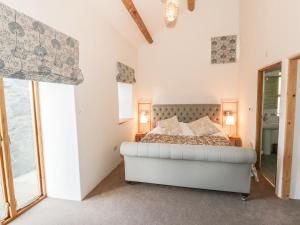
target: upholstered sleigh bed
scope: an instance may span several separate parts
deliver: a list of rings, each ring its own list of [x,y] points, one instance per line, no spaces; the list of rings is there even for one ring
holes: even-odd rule
[[[200,145],[181,144],[129,142],[126,142],[121,144],[121,154],[124,155],[125,167],[125,179],[129,182],[140,182],[194,188],[233,192],[241,193],[243,200],[247,198],[250,192],[251,178],[251,167],[256,161],[256,155],[255,150],[251,149],[231,146],[222,146]],[[213,122],[220,123],[221,114],[220,105],[153,105],[153,122],[154,126],[161,120],[167,119],[175,115],[178,117],[178,121],[188,123],[196,120],[202,117],[208,116]]]

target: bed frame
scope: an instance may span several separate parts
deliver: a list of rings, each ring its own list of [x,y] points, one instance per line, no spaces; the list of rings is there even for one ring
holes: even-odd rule
[[[235,147],[226,147],[191,145],[158,144],[126,142],[121,145],[121,154],[124,155],[125,167],[125,179],[129,182],[140,182],[194,188],[233,192],[241,193],[243,201],[247,198],[250,192],[251,180],[251,165],[256,162],[256,154],[254,149],[247,149]],[[214,104],[200,104],[195,105],[153,105],[153,127],[156,126],[157,121],[169,118],[176,115],[180,122],[190,122],[196,120],[205,116],[209,116],[212,121],[220,123],[221,111],[221,106]]]

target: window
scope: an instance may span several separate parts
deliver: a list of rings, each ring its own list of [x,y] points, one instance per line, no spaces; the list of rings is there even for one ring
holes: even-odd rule
[[[119,121],[122,122],[126,120],[134,118],[133,117],[133,85],[131,84],[118,82],[118,94],[119,112]]]
[[[0,115],[1,119],[0,126],[0,130],[2,139],[0,147],[0,170],[3,174],[0,174],[0,221],[13,219],[32,205],[38,202],[45,197],[45,187],[43,169],[42,151],[39,116],[38,91],[37,83],[31,81],[5,78],[0,80]]]

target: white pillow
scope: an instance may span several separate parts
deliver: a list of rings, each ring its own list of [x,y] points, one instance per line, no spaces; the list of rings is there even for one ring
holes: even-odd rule
[[[179,123],[182,130],[182,135],[187,136],[194,136],[194,133],[193,132],[189,127],[187,123],[179,122],[181,123]]]
[[[178,121],[177,116],[175,116],[169,119],[158,121],[158,127],[160,127],[161,131],[162,134],[171,135],[180,135],[182,134],[182,130]]]
[[[180,128],[181,126],[182,134],[180,135],[187,136],[194,136],[194,134],[188,126],[188,124],[186,123],[179,122]],[[155,134],[163,134],[163,133],[160,127],[158,126],[156,127],[151,131],[148,133]]]
[[[206,117],[200,118],[200,119],[195,121],[188,124],[189,128],[193,131],[194,135],[199,136],[206,136],[214,134],[219,132],[219,130],[213,123],[209,118],[207,115]]]
[[[217,128],[218,129],[221,131],[223,130],[223,128],[221,124],[216,123],[212,122]]]
[[[217,128],[218,130],[219,128],[219,132],[211,135],[211,136],[215,136],[226,137],[224,138],[229,139],[227,135],[222,126],[223,125],[221,125],[217,123],[213,123]]]
[[[162,134],[161,129],[159,126],[156,126],[154,129],[149,132],[149,134]]]

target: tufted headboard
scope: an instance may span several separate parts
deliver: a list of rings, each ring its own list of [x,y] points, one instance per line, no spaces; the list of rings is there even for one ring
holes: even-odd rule
[[[203,117],[208,116],[209,116],[211,120],[217,123],[222,123],[220,122],[221,118],[221,105],[217,104],[167,104],[165,105],[153,105],[153,127],[156,127],[157,121],[167,119],[177,115],[179,122],[183,122],[188,123],[196,120]]]

